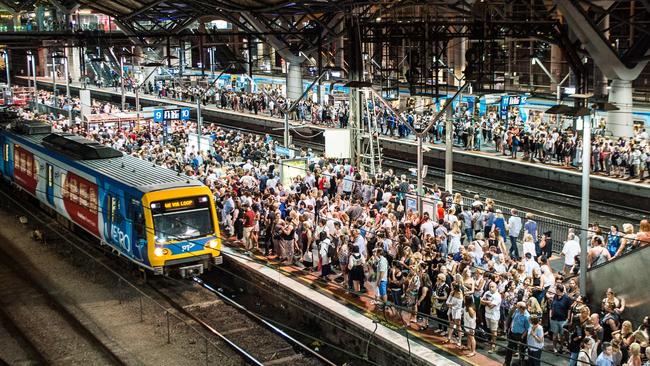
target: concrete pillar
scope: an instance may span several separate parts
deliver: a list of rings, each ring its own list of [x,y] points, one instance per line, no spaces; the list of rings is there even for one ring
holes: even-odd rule
[[[466,60],[465,56],[467,48],[467,38],[458,39],[458,43],[454,46],[454,65],[453,67],[456,80],[454,80],[454,85],[459,86],[461,85],[460,79],[462,78],[465,67]]]
[[[628,137],[633,136],[633,127],[632,110],[633,106],[632,91],[632,81],[613,79],[610,88],[608,101],[620,109],[616,111],[608,111],[607,128],[614,136],[619,137],[619,136]]]
[[[73,82],[78,82],[80,79],[80,67],[79,62],[80,58],[79,51],[79,47],[73,47],[69,48],[66,48],[66,54],[68,58],[68,62],[69,74]]]
[[[345,44],[343,35],[345,30],[345,22],[341,21],[339,25],[338,33],[341,34],[335,41],[336,53],[335,63],[336,67],[344,67]]]
[[[46,77],[52,77],[51,76],[48,72],[48,65],[51,61],[50,57],[49,56],[48,49],[42,48],[38,50],[37,76]]]
[[[262,42],[258,42],[256,46],[257,48],[257,64],[258,68],[265,69],[266,60],[265,53],[265,44]]]
[[[302,73],[301,66],[299,62],[288,62],[287,79],[287,97],[293,101],[298,100],[301,96],[303,92],[302,85]]]
[[[558,83],[559,83],[564,76],[564,73],[562,68],[563,56],[561,48],[557,45],[553,44],[551,47],[550,72]],[[558,84],[551,81],[551,91],[555,92],[557,85]]]
[[[21,18],[19,13],[13,15],[13,25],[15,32],[21,25]]]

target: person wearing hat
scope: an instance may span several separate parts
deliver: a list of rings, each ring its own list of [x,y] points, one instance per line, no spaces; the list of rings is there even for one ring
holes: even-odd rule
[[[510,366],[514,352],[516,351],[519,355],[519,364],[523,366],[524,354],[524,347],[527,342],[527,335],[531,327],[530,320],[530,315],[528,312],[526,303],[522,301],[519,301],[511,312],[510,322],[507,335],[508,341],[505,358],[504,366]]]

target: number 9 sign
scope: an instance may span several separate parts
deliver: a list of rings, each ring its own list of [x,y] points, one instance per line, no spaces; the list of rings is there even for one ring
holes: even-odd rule
[[[153,117],[154,122],[163,122],[164,118],[163,110],[155,110],[153,114],[154,119]]]

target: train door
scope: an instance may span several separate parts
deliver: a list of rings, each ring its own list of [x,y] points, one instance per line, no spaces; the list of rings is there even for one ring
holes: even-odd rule
[[[46,163],[46,192],[47,200],[53,207],[54,203],[54,176],[53,167],[50,163]]]
[[[134,258],[140,261],[144,261],[147,253],[147,248],[145,224],[144,214],[139,200],[130,197],[129,204],[128,216],[130,220],[132,229],[131,232],[133,237],[131,237],[133,245],[132,249]]]
[[[125,228],[125,224],[126,222],[123,211],[123,203],[120,197],[112,193],[107,194],[108,210],[107,221],[109,241],[115,246],[119,247],[119,249],[129,254],[131,250],[131,241],[128,232]]]

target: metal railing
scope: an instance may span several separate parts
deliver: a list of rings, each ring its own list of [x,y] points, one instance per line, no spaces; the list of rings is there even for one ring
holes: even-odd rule
[[[565,221],[536,214],[532,212],[528,212],[515,208],[518,211],[516,215],[522,219],[522,226],[527,221],[526,216],[530,214],[530,219],[537,223],[537,234],[540,235],[547,232],[551,232],[550,237],[552,240],[552,248],[553,252],[557,253],[561,252],[564,243],[567,239],[570,230],[573,229],[576,234],[580,234],[580,227],[578,224]],[[511,215],[511,209],[514,207],[509,207],[496,201],[493,206],[495,210],[500,210],[503,214],[507,227],[507,221]],[[475,199],[469,197],[462,197],[462,203],[470,208]],[[518,239],[522,239],[524,234],[523,227],[520,233]],[[504,233],[504,237],[507,237],[507,233]]]

